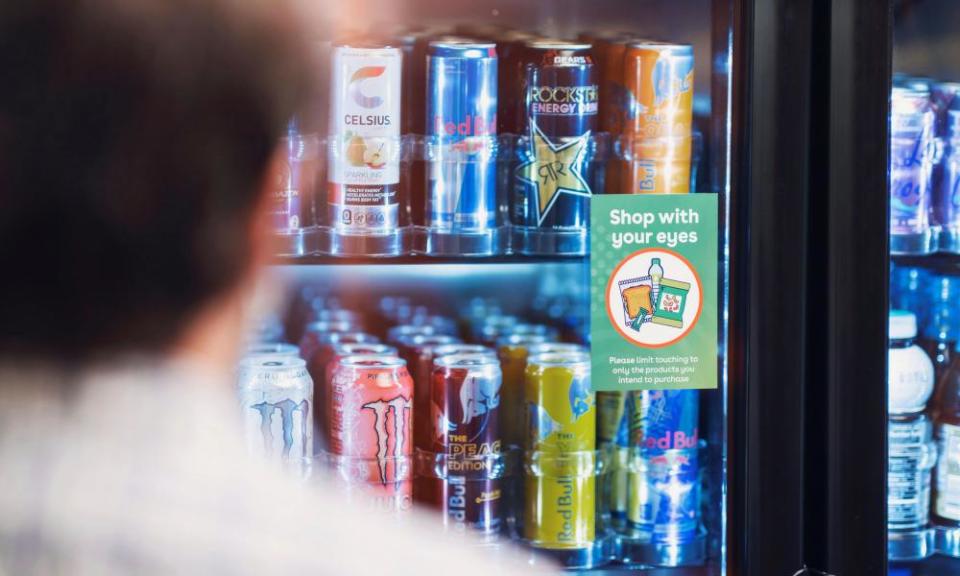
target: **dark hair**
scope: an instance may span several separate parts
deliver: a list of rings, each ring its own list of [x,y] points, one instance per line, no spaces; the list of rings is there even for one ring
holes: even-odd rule
[[[117,352],[159,352],[172,345],[201,307],[234,285],[249,266],[249,231],[270,158],[285,124],[308,92],[306,55],[294,16],[281,0],[32,0],[0,3],[0,356],[82,361]]]

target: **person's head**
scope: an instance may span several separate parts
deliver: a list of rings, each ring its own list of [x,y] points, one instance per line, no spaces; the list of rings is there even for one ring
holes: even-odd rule
[[[283,0],[31,0],[24,2],[0,2],[0,359],[88,362],[127,353],[163,353],[177,347],[208,311],[232,297],[252,278],[265,236],[256,223],[278,137],[307,94],[309,69],[296,19]]]

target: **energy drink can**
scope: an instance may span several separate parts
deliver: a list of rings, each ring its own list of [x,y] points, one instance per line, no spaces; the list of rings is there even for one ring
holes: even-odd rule
[[[571,354],[588,354],[588,349],[580,344],[557,342],[544,342],[542,343],[533,344],[528,347],[528,354],[531,356],[548,353]]]
[[[454,344],[444,345],[436,347],[434,351],[434,366],[436,363],[436,359],[444,356],[464,354],[474,354],[487,355],[496,359],[497,355],[494,350],[485,346],[477,344],[456,343]]]
[[[405,511],[411,507],[412,495],[411,459],[413,451],[411,428],[413,412],[413,382],[402,359],[383,356],[348,356],[340,360],[333,378],[331,404],[331,453],[340,457],[337,461],[337,474],[349,484],[358,484],[371,490],[377,507],[395,511]]]
[[[628,99],[624,83],[624,57],[627,45],[632,37],[624,32],[599,36],[594,45],[594,52],[600,68],[600,108],[599,113],[600,131],[619,137],[623,132]],[[623,170],[619,160],[612,158],[608,164],[608,168],[605,173],[605,193],[621,193],[620,181]]]
[[[913,89],[894,87],[891,100],[890,169],[890,231],[892,236],[924,234],[929,228],[928,214],[931,200],[931,189],[934,161],[935,124],[936,116],[929,100],[929,93]]]
[[[526,370],[525,393],[528,407],[526,457],[524,537],[535,546],[550,549],[575,549],[589,547],[595,541],[596,489],[595,479],[596,411],[594,396],[590,389],[590,362],[588,356],[573,354],[542,354],[529,359]]]
[[[598,414],[597,443],[609,452],[609,465],[601,495],[604,511],[616,525],[622,525],[626,520],[628,504],[628,489],[627,472],[629,437],[629,420],[627,408],[628,397],[626,392],[596,392],[596,399]]]
[[[305,329],[299,345],[301,353],[301,357],[308,361],[321,346],[330,342],[330,333],[345,333],[357,331],[356,325],[351,322],[345,321],[318,321],[308,323]]]
[[[338,343],[333,346],[333,354],[324,371],[325,376],[324,380],[328,386],[332,386],[333,377],[340,362],[344,357],[351,356],[379,356],[398,357],[397,349],[393,346],[379,343]],[[329,431],[330,412],[322,416],[327,419],[325,428]],[[328,390],[328,397],[333,396]]]
[[[960,98],[954,98],[945,112],[944,153],[941,163],[941,173],[935,196],[935,213],[937,217],[937,221],[943,228],[940,239],[940,251],[960,252]]]
[[[437,358],[432,377],[429,396],[430,422],[428,452],[443,456],[438,461],[441,474],[427,474],[421,478],[426,500],[443,511],[446,524],[462,532],[468,527],[490,534],[500,530],[502,519],[501,501],[503,497],[502,466],[498,459],[502,444],[499,430],[501,373],[496,359],[487,354],[455,354]]]
[[[503,375],[503,431],[505,443],[509,446],[522,446],[524,438],[524,420],[525,408],[524,404],[525,372],[527,366],[528,348],[533,345],[541,344],[547,341],[547,336],[532,334],[511,334],[499,338],[497,347]]]
[[[559,336],[559,332],[555,327],[542,324],[532,324],[521,323],[512,326],[505,331],[511,335],[533,335],[542,336],[549,340],[556,340]]]
[[[405,359],[414,382],[414,409],[416,413],[421,415],[414,423],[414,447],[429,451],[430,443],[430,427],[425,415],[430,414],[430,395],[431,377],[434,367],[435,349],[440,346],[455,344],[459,342],[457,338],[448,335],[436,334],[432,335],[413,335],[401,346],[401,355]]]
[[[629,392],[628,407],[630,422],[630,443],[634,450],[628,476],[628,522],[631,527],[649,536],[655,542],[682,543],[695,539],[699,526],[700,488],[698,458],[698,406],[699,394],[697,390],[659,390]]]
[[[436,330],[433,326],[427,325],[410,325],[405,324],[392,327],[387,331],[386,341],[390,344],[400,346],[414,336],[421,335],[431,335],[436,334]]]
[[[522,75],[523,81],[521,99],[523,107],[520,117],[520,126],[526,145],[520,147],[514,190],[513,223],[521,226],[561,229],[586,227],[589,217],[589,201],[594,184],[594,167],[595,143],[592,139],[598,128],[598,112],[599,100],[598,73],[589,44],[534,40],[526,44]]]
[[[275,185],[272,190],[270,208],[273,229],[278,232],[288,232],[315,225],[314,204],[318,167],[319,142],[315,135],[301,133],[296,119],[292,119],[288,125],[286,136],[281,139],[281,146],[285,151]]]
[[[241,361],[238,372],[238,395],[243,414],[244,433],[248,448],[252,453],[290,461],[301,460],[313,456],[311,410],[313,386],[304,361],[299,358],[273,356],[247,358]]]
[[[332,103],[330,116],[328,207],[330,224],[339,232],[353,235],[382,234],[396,230],[399,224],[399,210],[401,102],[401,51],[395,47],[372,44],[342,44],[334,46],[332,62]]]
[[[298,346],[285,343],[256,343],[248,346],[244,355],[245,359],[254,357],[259,358],[275,356],[298,358],[300,355],[300,350]]]
[[[671,44],[648,41],[638,41],[628,44],[624,56],[624,83],[627,100],[627,115],[624,126],[624,142],[627,158],[621,177],[622,191],[626,193],[688,193],[690,189],[694,58],[692,46],[684,44]]]
[[[483,318],[481,322],[475,325],[474,329],[472,330],[474,339],[480,343],[485,345],[492,346],[496,345],[498,338],[503,335],[509,334],[511,328],[519,323],[518,317],[509,315],[493,315]]]
[[[471,230],[485,230],[496,226],[497,82],[497,56],[494,44],[452,37],[430,42],[427,63],[427,113],[428,183],[426,225],[442,231]]]

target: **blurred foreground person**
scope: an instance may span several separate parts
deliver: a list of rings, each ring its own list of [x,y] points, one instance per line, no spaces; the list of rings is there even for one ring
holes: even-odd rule
[[[245,454],[231,373],[245,328],[244,305],[252,297],[269,250],[266,220],[260,210],[274,163],[274,147],[286,122],[306,99],[309,72],[295,19],[282,0],[27,0],[0,4],[0,575],[239,574],[342,575],[456,573],[462,576],[512,572],[518,565],[451,541],[418,516],[404,525],[343,504],[333,489],[311,491]]]

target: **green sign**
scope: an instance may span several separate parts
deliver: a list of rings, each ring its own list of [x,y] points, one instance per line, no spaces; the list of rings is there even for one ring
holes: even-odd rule
[[[717,387],[718,301],[718,211],[716,194],[656,195],[618,195],[595,195],[591,200],[591,308],[592,388],[598,391],[620,391],[646,389],[703,389]]]

